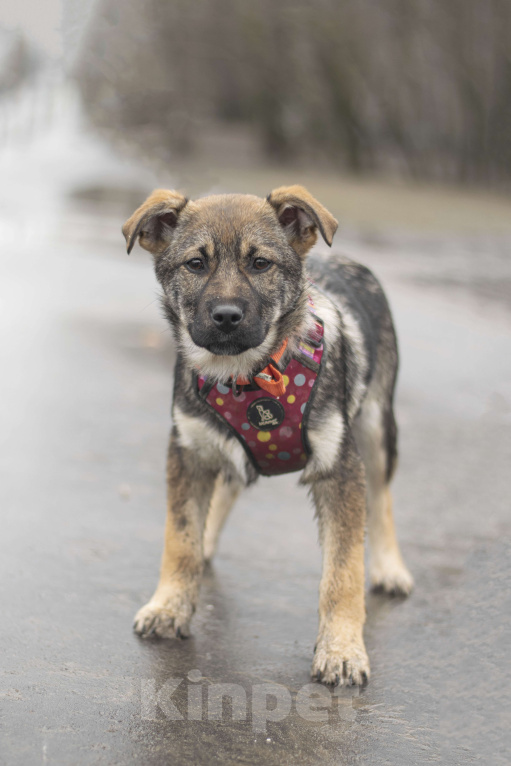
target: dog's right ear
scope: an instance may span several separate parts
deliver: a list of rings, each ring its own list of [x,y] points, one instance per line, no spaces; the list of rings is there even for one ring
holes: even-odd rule
[[[177,224],[179,214],[188,202],[187,198],[175,191],[159,189],[154,191],[148,198],[133,214],[121,228],[126,241],[128,255],[130,253],[138,235],[140,245],[155,255],[160,254],[168,245],[173,236],[173,231]]]

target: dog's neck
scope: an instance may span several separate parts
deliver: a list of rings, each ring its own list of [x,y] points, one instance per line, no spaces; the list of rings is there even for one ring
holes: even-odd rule
[[[270,357],[279,350],[286,339],[288,340],[284,360],[293,355],[299,341],[306,335],[313,320],[308,305],[308,291],[305,285],[291,309],[278,319],[270,329],[263,343],[238,355],[222,356],[213,354],[205,349],[198,346],[193,342],[187,330],[183,328],[179,329],[180,334],[177,339],[180,352],[187,367],[217,382],[226,382],[232,379],[245,378],[250,379],[266,365]]]

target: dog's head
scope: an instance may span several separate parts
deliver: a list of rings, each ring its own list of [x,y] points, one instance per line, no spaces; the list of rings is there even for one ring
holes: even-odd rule
[[[140,245],[154,254],[156,275],[164,291],[164,304],[183,350],[191,362],[206,372],[222,377],[221,369],[235,366],[239,375],[273,351],[288,317],[296,309],[303,310],[305,256],[316,240],[318,230],[330,246],[338,221],[301,186],[277,188],[265,199],[249,195],[217,195],[191,201],[175,191],[156,190],[122,227],[129,254],[138,236]]]

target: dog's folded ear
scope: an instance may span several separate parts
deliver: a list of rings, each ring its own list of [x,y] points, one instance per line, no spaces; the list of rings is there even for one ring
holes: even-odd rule
[[[154,191],[148,198],[133,214],[121,228],[126,241],[128,255],[130,253],[138,236],[140,245],[155,255],[161,253],[168,245],[173,235],[173,231],[177,224],[179,214],[188,202],[187,198],[175,191],[159,189]]]
[[[337,220],[302,186],[295,185],[286,187],[279,187],[271,192],[267,200],[274,209],[287,237],[289,243],[298,254],[305,255],[316,241],[318,228],[326,243],[331,246],[333,238],[338,226]]]

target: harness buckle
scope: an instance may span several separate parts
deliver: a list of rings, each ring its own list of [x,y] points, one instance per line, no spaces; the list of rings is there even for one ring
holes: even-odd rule
[[[232,393],[234,398],[238,398],[241,395],[242,391],[242,386],[238,386],[237,380],[233,377],[231,380],[231,387]]]

